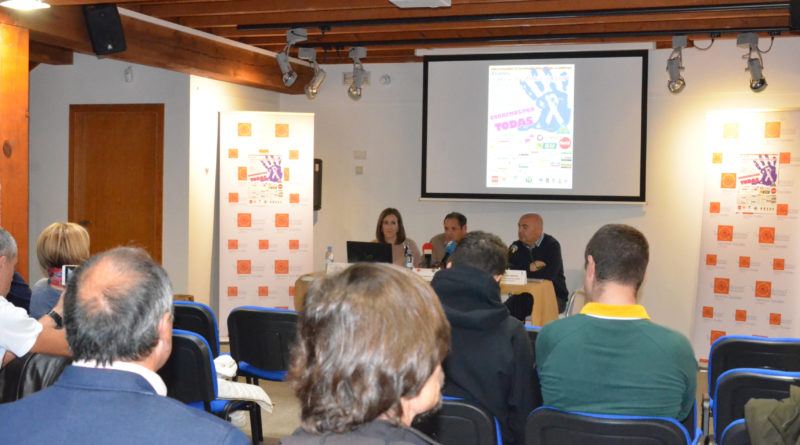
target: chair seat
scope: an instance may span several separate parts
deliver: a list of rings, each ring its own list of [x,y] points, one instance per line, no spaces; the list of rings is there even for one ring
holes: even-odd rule
[[[253,377],[274,381],[283,381],[288,371],[269,371],[258,368],[251,365],[244,361],[240,361],[238,367],[239,365],[239,375],[249,375]]]

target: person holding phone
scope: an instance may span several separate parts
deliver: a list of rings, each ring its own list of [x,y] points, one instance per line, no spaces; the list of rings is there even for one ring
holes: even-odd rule
[[[37,319],[48,313],[55,307],[65,287],[69,274],[70,266],[78,266],[88,259],[90,255],[90,241],[88,231],[78,224],[69,222],[56,222],[44,229],[38,238],[36,247],[39,264],[47,278],[42,279],[35,283],[32,289],[30,308],[30,316]]]

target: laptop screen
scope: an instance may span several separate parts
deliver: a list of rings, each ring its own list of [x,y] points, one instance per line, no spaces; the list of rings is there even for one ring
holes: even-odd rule
[[[392,248],[391,244],[372,242],[347,241],[347,260],[349,263],[364,262],[379,262],[392,263]]]

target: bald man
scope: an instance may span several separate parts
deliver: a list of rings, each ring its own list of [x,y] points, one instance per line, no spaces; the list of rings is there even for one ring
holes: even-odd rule
[[[528,278],[545,279],[550,280],[553,284],[558,304],[559,312],[563,312],[568,298],[568,291],[566,285],[560,245],[556,239],[543,232],[543,219],[539,214],[530,213],[522,216],[518,223],[518,240],[511,244],[509,248],[509,268],[515,270],[526,270]],[[531,313],[533,302],[531,297],[514,296],[507,301],[507,306],[514,316],[523,318]]]

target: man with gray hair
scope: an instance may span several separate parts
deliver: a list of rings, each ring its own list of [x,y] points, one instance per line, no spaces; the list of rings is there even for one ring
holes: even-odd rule
[[[535,383],[534,361],[530,341],[522,323],[511,316],[501,301],[499,282],[506,268],[507,258],[505,246],[498,236],[481,231],[472,231],[463,236],[452,254],[448,268],[440,271],[434,276],[431,285],[438,295],[451,326],[451,348],[443,364],[445,375],[444,395],[469,399],[483,406],[499,421],[504,444],[524,444],[524,425],[529,412],[537,405],[538,393],[534,392]]]
[[[99,443],[112,442],[121,444],[159,443],[244,444],[249,442],[246,436],[230,424],[205,412],[166,397],[166,386],[156,372],[169,358],[172,345],[172,289],[165,271],[141,249],[117,248],[91,258],[79,268],[68,284],[64,296],[65,324],[68,341],[76,361],[66,369],[53,386],[13,403],[0,405],[0,437],[11,443]]]
[[[0,357],[1,363],[0,368],[15,358],[24,355],[29,352],[36,352],[67,356],[71,355],[64,332],[60,326],[62,318],[60,314],[62,310],[60,300],[54,309],[37,321],[29,316],[25,310],[15,306],[6,299],[9,290],[13,279],[14,271],[18,258],[16,241],[6,230],[0,228]]]

